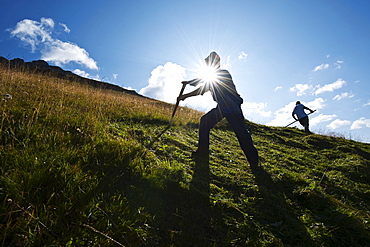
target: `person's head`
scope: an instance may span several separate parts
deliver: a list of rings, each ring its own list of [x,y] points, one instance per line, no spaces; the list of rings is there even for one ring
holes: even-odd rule
[[[300,101],[296,101],[296,105],[301,104],[301,102]]]
[[[210,53],[206,59],[205,57],[205,61],[207,65],[208,66],[212,66],[218,69],[220,68],[220,57],[217,53],[213,51],[213,52]]]

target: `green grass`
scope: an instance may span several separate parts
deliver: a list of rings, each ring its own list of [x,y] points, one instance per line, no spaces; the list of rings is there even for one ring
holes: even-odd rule
[[[260,167],[250,167],[226,121],[222,121],[211,132],[210,159],[192,160],[189,153],[196,148],[198,122],[202,113],[186,108],[180,108],[171,127],[159,139],[155,138],[166,129],[173,105],[125,93],[99,89],[60,78],[0,67],[0,94],[12,94],[12,99],[2,99],[0,103],[0,246],[366,246],[370,241],[370,145],[341,138],[318,135],[305,135],[302,130],[294,128],[274,128],[247,122],[261,157]]]

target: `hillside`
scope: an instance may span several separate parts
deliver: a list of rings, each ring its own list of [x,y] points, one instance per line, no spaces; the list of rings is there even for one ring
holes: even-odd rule
[[[257,168],[249,166],[227,122],[221,122],[211,132],[211,151],[209,159],[192,160],[189,153],[196,148],[198,122],[202,113],[186,108],[180,108],[171,127],[158,140],[154,138],[165,129],[173,109],[172,105],[123,91],[105,89],[51,73],[37,73],[32,70],[0,66],[1,117],[0,122],[0,246],[369,246],[370,239],[370,145],[340,138],[318,135],[306,135],[298,128],[274,128],[247,122],[262,160]]]
[[[23,59],[17,58],[10,60],[0,56],[0,64],[4,67],[12,70],[19,71],[26,71],[33,74],[40,74],[44,75],[45,74],[49,76],[56,77],[64,79],[71,81],[78,82],[82,84],[86,84],[99,89],[107,89],[126,93],[140,96],[133,90],[125,89],[116,85],[87,78],[82,77],[75,74],[70,71],[66,71],[57,66],[53,66],[49,65],[46,61],[42,60],[38,60],[29,62],[25,62]]]

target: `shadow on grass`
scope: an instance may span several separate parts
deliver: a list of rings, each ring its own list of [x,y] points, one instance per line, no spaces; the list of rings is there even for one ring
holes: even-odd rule
[[[176,180],[167,183],[164,189],[158,191],[157,195],[160,200],[159,204],[163,206],[159,208],[153,204],[149,209],[152,214],[159,216],[153,223],[158,229],[157,233],[158,238],[156,244],[160,246],[211,246],[213,241],[212,238],[213,234],[210,225],[210,207],[209,203],[210,191],[210,182],[209,158],[194,159],[194,167],[192,179],[189,186],[189,190],[182,188]]]
[[[314,191],[306,191],[295,196],[296,203],[310,212],[311,216],[316,223],[311,227],[318,229],[322,232],[326,232],[326,234],[320,236],[320,241],[323,245],[321,246],[356,246],[360,247],[369,245],[370,239],[370,235],[368,230],[361,222],[351,215],[341,213],[333,202],[322,194]]]
[[[209,159],[194,159],[194,165],[193,176],[188,189],[181,187],[182,174],[175,173],[163,174],[167,178],[163,179],[160,177],[146,178],[136,177],[119,167],[115,167],[105,171],[105,178],[99,183],[99,191],[93,192],[100,194],[104,203],[108,205],[110,200],[120,194],[126,197],[130,206],[130,212],[133,213],[141,211],[142,216],[138,215],[139,219],[135,223],[135,228],[145,230],[144,237],[141,237],[134,233],[130,233],[131,236],[127,235],[127,229],[121,229],[126,231],[125,239],[121,238],[119,234],[112,236],[122,243],[128,242],[133,246],[211,246],[213,241],[212,238],[212,231],[210,225],[210,207],[209,203],[210,191]],[[112,212],[113,214],[122,215],[128,214],[123,212]]]
[[[338,206],[326,196],[319,192],[312,190],[304,191],[298,194],[294,192],[294,182],[290,180],[281,180],[274,182],[269,174],[260,166],[251,167],[262,198],[257,204],[258,209],[256,219],[263,225],[271,225],[271,230],[275,236],[282,240],[283,244],[289,246],[365,246],[370,240],[370,235],[361,222],[351,216],[338,211]],[[303,217],[307,220],[313,220],[312,223],[306,223],[306,226],[302,223],[299,217]],[[299,208],[299,212],[305,212],[304,216],[295,214],[295,208]],[[334,188],[327,185],[327,191],[334,190]],[[341,191],[337,194],[345,195],[346,191]],[[310,228],[310,234],[306,228]],[[341,190],[337,186],[336,190]]]
[[[203,158],[198,158],[194,159],[195,163],[193,178],[190,184],[189,195],[189,201],[192,206],[193,213],[191,214],[192,221],[189,226],[191,226],[187,235],[190,237],[192,236],[195,241],[191,244],[202,246],[210,246],[213,241],[213,231],[211,227],[211,210],[209,201],[210,195],[210,178],[209,157],[205,157]],[[195,236],[199,236],[195,238]]]
[[[256,212],[255,219],[260,222],[260,224],[269,227],[271,231],[275,236],[276,238],[281,239],[284,245],[291,246],[316,246],[315,243],[299,219],[299,215],[297,215],[291,205],[288,204],[285,197],[286,189],[273,181],[269,173],[266,172],[263,167],[259,165],[260,166],[251,166],[252,173],[255,175],[255,180],[258,186],[261,198],[255,206],[259,209]]]

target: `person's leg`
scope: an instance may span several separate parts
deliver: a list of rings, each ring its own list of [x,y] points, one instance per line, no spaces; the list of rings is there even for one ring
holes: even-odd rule
[[[311,131],[309,129],[309,119],[307,115],[306,125],[305,128],[305,132],[309,134],[311,134]]]
[[[228,121],[235,133],[238,139],[240,145],[247,158],[250,165],[258,165],[258,152],[254,145],[252,140],[251,135],[246,126],[244,117],[240,108],[240,106],[238,110],[237,108],[233,113],[225,115]]]
[[[209,137],[210,131],[223,117],[221,112],[218,107],[213,109],[201,117],[199,131],[199,136],[198,147],[197,152],[202,153],[208,153],[209,149]]]
[[[305,117],[304,117],[300,119],[299,120],[300,124],[303,126],[306,133],[312,133],[309,131],[309,127],[308,116],[307,116]]]

